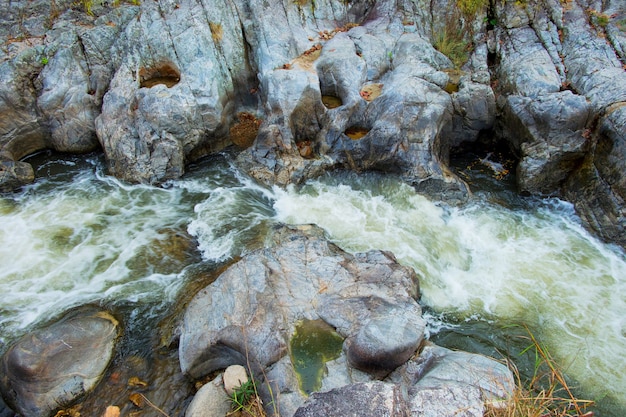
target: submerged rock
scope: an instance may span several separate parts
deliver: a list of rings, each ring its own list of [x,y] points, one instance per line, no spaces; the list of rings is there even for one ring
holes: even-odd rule
[[[50,326],[28,333],[11,346],[2,358],[2,375],[0,379],[0,387],[3,397],[15,411],[25,416],[40,417],[48,417],[57,409],[69,404],[79,397],[92,390],[102,377],[110,362],[120,330],[117,320],[107,312],[89,308],[75,310]]]

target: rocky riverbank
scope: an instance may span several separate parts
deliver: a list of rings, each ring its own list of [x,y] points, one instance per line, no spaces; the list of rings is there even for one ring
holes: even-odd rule
[[[71,0],[4,1],[0,13],[0,168],[0,191],[11,191],[33,180],[33,169],[21,159],[43,148],[78,154],[102,148],[111,174],[128,181],[157,184],[182,176],[189,162],[232,145],[241,148],[237,164],[262,183],[282,185],[300,182],[333,169],[377,170],[399,174],[419,191],[454,204],[466,200],[470,187],[447,167],[450,153],[464,145],[509,150],[516,158],[516,176],[520,193],[560,196],[573,202],[587,227],[607,241],[626,247],[624,212],[626,133],[626,9],[619,1],[503,1],[472,13],[449,1],[232,0],[222,3],[164,0],[112,7],[94,3],[90,13]],[[428,383],[432,363],[476,360],[471,356],[460,358],[437,347],[422,346],[423,329],[415,273],[397,264],[390,253],[376,252],[351,257],[328,244],[317,232],[284,230],[275,232],[273,246],[239,261],[190,303],[180,332],[180,363],[183,374],[194,380],[250,355],[254,372],[266,373],[283,400],[281,414],[315,413],[325,396],[315,394],[306,406],[289,364],[288,343],[297,320],[324,320],[345,339],[343,354],[331,364],[323,386],[327,392],[373,390],[387,397],[390,413],[416,412],[426,407],[415,386]],[[55,394],[42,405],[23,405],[24,395],[14,385],[48,370],[56,378],[67,373],[22,362],[23,354],[5,354],[4,397],[24,415],[50,415],[58,403],[68,402],[92,386],[84,383],[75,388],[59,383],[67,397]],[[505,392],[477,385],[463,374],[460,380],[443,376],[441,403],[451,405],[444,414],[466,406],[479,414],[487,391],[501,397]],[[225,303],[214,318],[208,315],[204,298]],[[19,342],[11,352],[30,351],[34,334]],[[462,60],[452,53],[450,42],[461,49]],[[281,251],[299,243],[302,247],[282,256]],[[109,342],[102,344],[106,356],[114,348]],[[51,354],[64,346],[40,347]],[[511,378],[498,370],[499,384]],[[490,362],[485,373],[501,368]],[[102,376],[107,364],[94,371]],[[225,297],[246,294],[247,299]]]
[[[454,2],[376,1],[229,1],[218,7],[203,2],[167,0],[110,8],[94,3],[90,15],[69,0],[6,3],[0,18],[2,40],[0,115],[1,188],[8,191],[32,180],[32,170],[19,159],[45,147],[65,152],[84,152],[102,147],[112,174],[129,181],[160,183],[184,174],[186,163],[235,143],[248,148],[241,153],[240,164],[261,181],[273,184],[295,183],[337,167],[358,170],[372,169],[402,173],[417,189],[452,202],[465,200],[468,186],[446,167],[451,149],[489,137],[488,147],[508,147],[517,158],[517,179],[520,192],[559,196],[572,201],[589,227],[605,239],[625,246],[623,202],[626,188],[623,175],[626,75],[624,68],[626,11],[620,1],[498,2],[470,14]],[[461,47],[466,62],[450,51]]]

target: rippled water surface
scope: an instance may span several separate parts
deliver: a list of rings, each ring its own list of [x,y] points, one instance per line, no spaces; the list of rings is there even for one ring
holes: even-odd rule
[[[30,326],[70,307],[90,302],[112,305],[120,303],[157,318],[178,296],[189,276],[190,265],[221,262],[261,246],[269,226],[278,222],[294,224],[315,223],[324,228],[332,240],[350,252],[378,249],[391,250],[399,261],[414,268],[421,277],[422,302],[432,310],[461,322],[470,318],[497,323],[525,323],[538,332],[569,376],[583,386],[584,394],[614,405],[604,415],[621,416],[626,408],[626,264],[623,251],[599,242],[583,229],[570,204],[557,200],[522,199],[503,192],[478,193],[468,205],[453,208],[427,199],[393,177],[337,173],[297,187],[266,189],[232,168],[227,157],[214,157],[192,167],[190,174],[161,188],[126,184],[103,174],[103,161],[98,157],[42,157],[37,161],[39,181],[18,193],[0,196],[0,331],[0,344],[7,345]],[[149,326],[149,319],[136,321],[136,326]]]

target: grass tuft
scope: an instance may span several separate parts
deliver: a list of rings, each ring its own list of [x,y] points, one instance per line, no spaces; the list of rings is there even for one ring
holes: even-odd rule
[[[534,353],[535,358],[533,374],[529,381],[523,382],[517,369],[514,365],[510,365],[513,369],[517,379],[517,387],[510,399],[488,404],[484,416],[489,417],[592,417],[594,413],[585,409],[593,405],[593,401],[579,399],[573,393],[560,369],[545,346],[539,342],[527,327],[529,346],[519,354]]]

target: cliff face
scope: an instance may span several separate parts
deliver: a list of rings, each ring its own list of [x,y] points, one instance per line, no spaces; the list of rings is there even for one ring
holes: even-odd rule
[[[626,75],[625,69],[626,11],[622,2],[499,1],[472,16],[451,1],[383,0],[230,0],[225,2],[160,0],[114,7],[92,6],[93,16],[71,1],[3,1],[0,13],[1,52],[0,65],[0,187],[6,191],[32,180],[32,170],[19,159],[45,147],[67,152],[86,152],[101,147],[107,157],[110,173],[131,182],[159,183],[183,175],[186,163],[235,143],[243,147],[238,163],[259,180],[274,184],[298,182],[335,167],[359,170],[375,169],[400,173],[419,190],[452,201],[461,201],[468,195],[467,185],[446,167],[451,148],[477,140],[481,132],[492,131],[519,156],[517,178],[520,191],[543,195],[557,195],[573,200],[587,224],[603,237],[625,246],[624,201],[626,186],[624,178]]]

